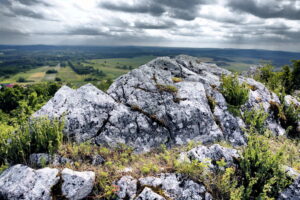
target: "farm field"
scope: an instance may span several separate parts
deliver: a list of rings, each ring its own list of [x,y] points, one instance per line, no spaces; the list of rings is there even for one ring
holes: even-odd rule
[[[60,67],[58,66],[54,67],[44,66],[45,67],[41,67],[30,70],[26,72],[22,72],[5,79],[3,79],[2,78],[1,83],[16,83],[18,79],[22,77],[26,79],[27,82],[23,84],[35,82],[40,82],[50,80],[54,80],[55,78],[55,74],[50,74],[46,74],[46,71],[52,69],[59,70]],[[52,76],[54,75],[54,77]]]
[[[138,67],[150,61],[156,57],[154,56],[141,56],[143,57],[126,58],[122,58],[102,59],[96,59],[90,60],[84,63],[82,63],[86,66],[91,66],[96,69],[98,69],[102,71],[106,74],[106,78],[110,79],[114,79],[125,73],[129,72],[130,70]]]

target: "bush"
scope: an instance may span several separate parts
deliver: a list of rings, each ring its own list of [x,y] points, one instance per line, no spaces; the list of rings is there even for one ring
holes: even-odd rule
[[[234,110],[236,109],[239,110],[240,106],[246,103],[247,99],[248,101],[249,90],[245,83],[241,84],[240,85],[237,74],[233,75],[225,76],[222,76],[221,81],[221,91],[224,96],[226,100],[229,105],[229,109],[233,111]]]
[[[56,77],[55,80],[56,81],[60,82],[61,80],[62,82],[62,79],[58,77]]]
[[[283,127],[287,130],[289,136],[294,137],[300,137],[300,133],[298,129],[297,131],[298,124],[300,120],[300,108],[293,104],[289,105],[284,105],[283,107],[283,111],[285,116],[285,120],[282,120],[281,123]]]
[[[23,83],[28,81],[23,77],[20,77],[17,79],[17,82]]]
[[[51,70],[47,70],[46,73],[47,74],[53,74],[58,73],[58,71],[53,69],[49,69]]]
[[[265,125],[265,120],[267,119],[268,115],[263,109],[264,108],[259,108],[261,109],[253,109],[248,111],[247,109],[243,114],[243,117],[244,121],[248,127],[248,128],[252,128],[257,129],[255,130],[261,134],[263,134],[264,133],[266,129],[264,125]]]
[[[267,199],[276,198],[280,192],[287,186],[291,183],[291,180],[281,168],[282,163],[283,159],[283,154],[281,150],[275,154],[272,153],[269,146],[267,142],[263,137],[254,134],[250,134],[248,138],[248,144],[245,148],[243,152],[241,160],[239,162],[239,168],[233,172],[228,169],[224,176],[227,181],[224,180],[225,184],[230,186],[230,193],[231,199]]]
[[[27,160],[30,154],[35,153],[48,153],[52,154],[57,151],[63,140],[63,135],[62,131],[65,124],[57,119],[50,120],[46,118],[38,118],[31,121],[33,122],[25,122],[15,129],[11,127],[5,126],[0,126],[0,165],[7,162],[12,164],[15,163],[26,163]]]

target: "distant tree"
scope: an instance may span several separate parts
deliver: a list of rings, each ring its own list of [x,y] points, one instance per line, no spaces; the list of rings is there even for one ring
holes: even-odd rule
[[[21,82],[26,82],[26,79],[24,77],[19,77],[17,80],[17,82],[23,83]]]
[[[49,69],[51,70],[47,70],[46,73],[47,74],[51,74],[58,73],[58,71],[53,69]]]
[[[300,60],[293,60],[293,62],[292,60],[293,64],[292,79],[294,84],[294,88],[295,90],[299,90],[300,88]]]
[[[62,79],[58,77],[56,77],[55,80],[56,81],[60,82],[61,80],[62,82]]]

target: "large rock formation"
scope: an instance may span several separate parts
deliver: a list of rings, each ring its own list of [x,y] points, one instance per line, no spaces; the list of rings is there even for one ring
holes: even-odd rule
[[[211,64],[198,62],[197,58],[186,56],[178,56],[174,58],[164,57],[158,58],[120,77],[112,84],[107,93],[101,91],[89,83],[76,90],[70,88],[66,86],[62,87],[49,102],[38,111],[34,116],[64,117],[66,121],[65,135],[79,142],[90,140],[98,144],[104,144],[112,147],[120,143],[124,143],[135,148],[137,152],[147,151],[162,144],[169,146],[176,144],[184,144],[191,140],[201,141],[205,144],[220,140],[225,140],[235,145],[245,145],[245,138],[242,131],[244,124],[240,118],[234,116],[229,112],[225,99],[218,89],[220,85],[220,78],[222,74],[231,74],[231,72]],[[280,104],[278,97],[261,84],[250,78],[240,77],[240,82],[246,82],[251,88],[248,101],[242,109],[262,108],[270,114],[266,121],[266,125],[277,135],[282,135],[285,131],[276,120],[270,109],[270,103]],[[215,100],[216,104],[214,108],[209,107],[209,99]]]

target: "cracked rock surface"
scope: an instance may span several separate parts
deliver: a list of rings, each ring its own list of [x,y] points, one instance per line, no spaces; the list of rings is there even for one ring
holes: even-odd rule
[[[121,143],[126,144],[134,148],[136,152],[145,152],[162,144],[168,146],[184,144],[192,140],[200,141],[204,144],[222,140],[228,141],[234,145],[242,145],[246,143],[242,129],[245,125],[241,118],[233,116],[229,111],[227,103],[223,95],[219,91],[221,74],[230,75],[229,71],[218,67],[214,64],[200,62],[197,58],[181,55],[173,58],[160,57],[116,79],[105,94],[90,83],[75,90],[64,85],[47,104],[33,115],[36,116],[62,117],[66,120],[65,134],[76,141],[81,142],[89,140],[97,144],[103,144],[109,146],[115,146]],[[249,100],[242,107],[242,111],[261,107],[270,114],[266,121],[266,125],[276,135],[281,135],[285,132],[271,110],[271,102],[280,104],[279,98],[262,84],[250,78],[240,76],[239,81],[250,85]],[[216,103],[214,108],[209,107],[209,98],[213,98]]]

